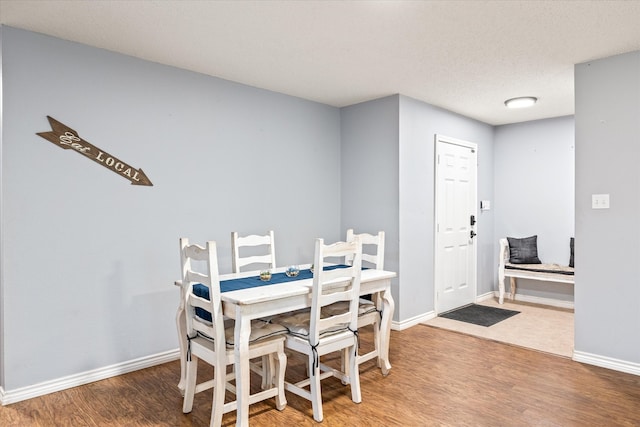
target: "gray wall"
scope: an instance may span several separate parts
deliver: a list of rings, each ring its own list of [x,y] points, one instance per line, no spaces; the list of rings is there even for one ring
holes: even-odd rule
[[[640,277],[638,273],[640,262],[640,224],[638,220],[640,208],[640,66],[640,51],[581,64],[575,66],[576,108],[576,248],[577,254],[575,304],[575,351],[640,364]],[[591,209],[591,194],[610,193],[610,209],[597,210]]]
[[[495,129],[494,153],[495,221],[494,251],[497,259],[499,248],[498,239],[505,237],[525,237],[538,234],[538,251],[541,262],[568,265],[570,254],[569,238],[574,236],[574,180],[575,174],[574,117],[568,116],[557,118],[500,126]],[[574,285],[568,284],[543,282],[518,279],[518,295],[538,298],[573,301]]]
[[[434,248],[435,244],[434,221],[434,200],[435,178],[434,164],[435,148],[435,135],[439,134],[478,144],[478,200],[493,200],[493,127],[405,96],[400,96],[400,268],[402,276],[400,299],[400,319],[410,319],[434,310]],[[493,210],[478,215],[478,236],[476,241],[478,262],[477,271],[477,295],[482,295],[493,290]]]
[[[2,55],[2,34],[3,36],[2,26],[0,26],[0,394],[5,383],[4,364],[5,353],[4,336],[4,310],[3,308],[5,299],[4,294],[3,278],[4,266],[4,261],[3,226],[3,191],[3,187],[2,182],[4,174],[2,158],[4,157],[3,151],[3,107],[4,103],[2,70],[3,66]]]
[[[341,108],[341,168],[342,182],[341,215],[342,229],[354,228],[355,232],[375,233],[381,230],[385,231],[385,269],[398,272],[398,277],[392,280],[392,293],[396,303],[398,299],[398,284],[400,280],[398,243],[399,239],[398,207],[399,171],[398,152],[399,126],[398,117],[399,111],[398,95]],[[398,320],[399,309],[395,308],[394,319]]]
[[[434,172],[435,134],[442,134],[478,144],[478,199],[493,199],[493,127],[401,95],[395,95],[342,109],[342,163],[343,175],[342,216],[343,228],[362,215],[369,215],[368,224],[373,230],[384,226],[389,244],[385,264],[388,268],[398,272],[398,279],[391,284],[396,306],[394,320],[405,323],[421,318],[434,310],[433,250],[434,246]],[[487,211],[478,216],[478,295],[491,292],[493,288],[494,263],[493,244],[493,211]],[[367,154],[366,163],[375,166],[375,172],[365,170],[363,153]],[[354,186],[349,184],[359,179],[360,183]]]
[[[8,27],[2,27],[3,102],[2,157],[1,290],[3,390],[10,390],[176,349],[175,313],[179,293],[173,282],[179,277],[178,238],[184,236],[198,242],[217,240],[221,272],[230,272],[230,231],[257,232],[275,229],[278,264],[311,262],[316,236],[335,241],[343,235],[340,214],[340,116],[339,109]],[[35,134],[49,130],[47,114],[75,129],[84,139],[136,167],[142,168],[155,186],[151,187],[132,186],[123,178],[71,150],[63,150]]]

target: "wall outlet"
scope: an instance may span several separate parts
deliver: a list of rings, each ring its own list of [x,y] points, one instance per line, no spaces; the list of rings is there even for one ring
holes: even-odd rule
[[[609,209],[610,205],[609,198],[609,194],[592,194],[592,209]]]

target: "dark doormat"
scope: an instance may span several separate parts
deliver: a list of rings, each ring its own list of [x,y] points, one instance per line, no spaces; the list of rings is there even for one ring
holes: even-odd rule
[[[521,312],[517,311],[486,306],[473,304],[438,315],[441,317],[478,325],[488,327],[515,315]]]

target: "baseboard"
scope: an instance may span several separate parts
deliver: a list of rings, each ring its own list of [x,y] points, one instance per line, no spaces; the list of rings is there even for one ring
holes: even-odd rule
[[[636,363],[608,357],[574,350],[572,360],[578,362],[614,370],[635,375],[640,375],[640,364]]]
[[[514,300],[528,303],[537,304],[569,309],[574,309],[574,302],[572,301],[559,300],[555,299],[538,297],[520,294],[516,294]],[[499,298],[499,293],[500,292],[496,291],[493,293],[493,297]],[[510,301],[509,294],[505,292],[505,301]]]
[[[2,406],[78,386],[124,374],[173,361],[179,358],[179,350],[176,349],[154,355],[132,360],[118,364],[45,382],[13,390],[6,391],[0,388],[0,403]]]
[[[476,301],[477,303],[485,301],[491,299],[495,298],[497,296],[493,293],[495,292],[489,292],[482,295],[479,295],[476,297]]]
[[[430,312],[426,313],[416,316],[412,318],[401,321],[400,322],[392,321],[391,328],[393,330],[401,331],[409,328],[416,325],[427,321],[436,317],[434,310]]]
[[[436,317],[437,316],[434,310],[425,313],[399,322],[397,321],[392,321],[391,329],[399,331],[407,329],[418,324],[423,323]],[[495,297],[494,292],[490,292],[476,297],[476,302],[481,302]]]
[[[399,331],[407,329],[418,324],[423,323],[436,317],[437,316],[434,310],[425,313],[399,322],[395,321],[392,321],[391,329]],[[494,297],[494,293],[490,292],[476,297],[476,302],[480,302]]]

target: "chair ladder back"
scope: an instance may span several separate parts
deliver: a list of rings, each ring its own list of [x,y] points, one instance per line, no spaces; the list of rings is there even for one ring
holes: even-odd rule
[[[362,258],[363,266],[367,267],[370,265],[379,270],[384,270],[385,238],[385,231],[379,231],[376,235],[365,233],[355,234],[353,229],[347,229],[347,241],[352,241],[356,235],[360,238],[362,246]],[[345,264],[351,264],[351,259],[345,256]],[[375,246],[375,253],[371,253],[373,252],[373,246]],[[366,261],[369,265],[365,264]]]
[[[189,244],[188,238],[181,238],[180,241],[183,282],[187,287],[185,298],[186,324],[187,336],[194,338],[199,332],[214,340],[216,351],[225,352],[224,325],[220,295],[219,274],[217,260],[217,250],[215,241],[207,241],[205,247],[195,244]],[[209,299],[194,294],[194,285],[201,285],[207,287]],[[195,315],[197,307],[210,313],[212,318],[211,323]],[[194,265],[198,265],[198,270],[194,270]]]
[[[357,331],[358,311],[358,303],[360,287],[362,246],[357,236],[350,242],[339,242],[325,246],[323,239],[317,239],[315,244],[314,269],[310,323],[309,341],[313,346],[319,342],[320,333],[334,327],[339,328],[347,325],[353,331]],[[340,301],[349,301],[349,310],[343,313],[321,318],[322,307],[327,306]],[[326,258],[344,257],[350,256],[353,262],[349,267],[330,270],[323,270]]]
[[[276,268],[274,231],[270,230],[266,235],[257,235],[239,236],[237,232],[231,232],[232,252],[232,269],[235,274],[241,272],[243,267],[253,264],[262,264],[271,269]],[[247,256],[240,256],[241,248],[259,247],[264,246],[267,251],[266,253]]]

